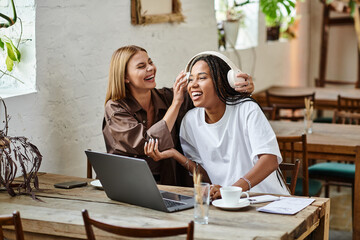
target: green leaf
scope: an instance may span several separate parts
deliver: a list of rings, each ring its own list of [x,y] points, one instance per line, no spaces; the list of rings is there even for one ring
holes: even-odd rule
[[[7,69],[10,73],[13,69],[14,63],[12,59],[8,56],[7,55],[6,62]]]
[[[21,56],[20,52],[14,45],[11,40],[7,42],[6,41],[7,53],[7,54],[11,60],[18,62],[20,62]]]
[[[350,1],[349,4],[350,10],[351,8],[350,12],[351,16],[354,16],[355,8],[356,10],[356,5],[354,1]]]
[[[4,43],[0,37],[0,47],[4,50],[5,50],[4,45]]]
[[[288,15],[290,15],[292,11],[292,10],[289,6],[285,5],[284,6],[286,10]]]

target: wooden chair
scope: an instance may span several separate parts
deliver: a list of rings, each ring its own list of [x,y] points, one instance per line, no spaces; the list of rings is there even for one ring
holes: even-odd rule
[[[305,109],[305,103],[304,99],[307,98],[314,102],[315,98],[315,92],[310,94],[296,95],[287,96],[285,95],[279,95],[266,90],[266,96],[267,106],[276,108],[276,114],[275,119],[278,120],[284,119],[294,121],[303,120],[304,118],[303,109]],[[283,110],[287,110],[288,114],[284,115],[285,114],[281,114],[285,111]]]
[[[180,235],[185,234],[187,240],[192,240],[194,233],[194,223],[192,220],[186,227],[170,228],[131,228],[112,225],[101,222],[93,219],[89,217],[88,211],[84,209],[82,212],[83,219],[85,225],[86,233],[88,240],[96,240],[93,230],[92,226],[111,233],[118,235],[130,237],[143,238],[147,238],[164,237]]]
[[[87,159],[87,178],[93,178],[93,174],[92,176],[93,169],[91,164],[88,158]],[[91,151],[91,149],[86,149],[89,151]]]
[[[333,123],[347,124],[360,125],[360,113],[355,113],[343,111],[336,110],[334,113]]]
[[[360,113],[360,98],[356,98],[344,97],[345,96],[338,95],[338,104],[337,109],[340,111],[345,111],[353,113]]]
[[[265,115],[268,120],[275,120],[276,118],[276,107],[274,106],[263,106],[265,107],[261,107],[263,112],[264,112]]]
[[[14,211],[12,215],[0,215],[0,240],[4,240],[5,239],[3,233],[3,226],[13,225],[15,227],[15,231],[16,239],[19,240],[24,240],[24,235],[21,221],[20,214],[18,211]]]
[[[307,143],[307,139],[305,134],[299,136],[278,136],[277,139],[282,156],[283,160],[283,163],[287,163],[296,164],[296,160],[299,159],[301,163],[302,173],[301,178],[297,178],[294,195],[305,196],[319,196],[321,191],[322,186],[321,182],[313,179],[309,179],[308,170]],[[291,187],[291,181],[290,184]]]
[[[313,165],[309,167],[309,173],[312,178],[320,179],[325,181],[325,197],[329,197],[329,186],[332,185],[350,186],[354,190],[355,165],[353,164],[337,162],[324,162],[322,163],[318,163]],[[360,125],[360,113],[356,113],[352,112],[335,110],[333,119],[333,123],[344,124],[353,124]]]
[[[352,187],[352,206],[354,210],[354,202],[355,168],[355,164],[351,163],[335,162],[321,162],[313,165],[309,167],[309,175],[311,178],[323,180],[325,181],[325,197],[329,198],[329,192],[330,194],[329,186],[334,185],[339,187],[341,186]],[[333,124],[347,124],[360,125],[360,99],[343,97],[339,95],[338,98],[338,109],[334,111]],[[358,146],[358,151],[356,157],[357,161],[360,161],[360,146]]]
[[[294,164],[292,163],[281,163],[279,166],[280,172],[281,170],[280,175],[285,183],[287,184],[291,195],[293,195],[295,194],[295,190],[298,177],[298,173],[300,168],[300,160],[298,159],[296,159]],[[290,176],[288,176],[287,172],[290,172]],[[286,180],[290,178],[292,180],[289,182],[290,181]]]
[[[330,16],[330,12],[336,11],[332,6],[327,4],[325,0],[320,0],[323,4],[323,18],[321,30],[321,38],[320,55],[319,74],[319,78],[315,79],[316,87],[325,87],[326,84],[341,85],[355,85],[355,88],[360,88],[360,51],[357,46],[354,46],[354,50],[357,49],[358,62],[357,67],[357,82],[338,80],[330,80],[326,78],[328,47],[329,35],[330,27],[340,27],[346,25],[354,26],[354,18],[350,15],[343,17],[334,16],[336,17]],[[346,6],[341,12],[346,13],[350,13],[350,8]],[[357,7],[355,11],[358,11]]]
[[[87,178],[92,178],[92,166],[89,160],[87,158]]]

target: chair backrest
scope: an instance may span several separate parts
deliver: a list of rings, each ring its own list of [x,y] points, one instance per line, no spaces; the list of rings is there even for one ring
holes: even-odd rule
[[[360,98],[354,98],[346,97],[339,95],[338,96],[338,103],[337,109],[340,111],[346,111],[351,112],[360,113]]]
[[[309,196],[309,182],[308,169],[307,146],[307,142],[306,135],[304,134],[300,136],[278,136],[277,139],[282,156],[283,160],[283,163],[287,163],[296,164],[296,160],[299,159],[301,162],[303,182],[303,196]]]
[[[344,97],[340,95],[338,95],[338,101],[337,110],[334,111],[333,122],[332,120],[333,123],[348,124],[353,124],[360,125],[360,98],[356,98]]]
[[[335,110],[334,113],[333,119],[333,123],[345,124],[349,124],[360,125],[360,113],[354,113],[352,112]]]
[[[6,226],[13,225],[15,229],[16,240],[24,240],[24,235],[21,221],[20,214],[18,211],[14,211],[12,215],[0,215],[0,240],[4,240],[3,230],[3,226]]]
[[[280,175],[285,183],[288,185],[288,189],[290,190],[290,194],[293,195],[295,194],[296,182],[297,182],[298,174],[300,167],[300,160],[296,158],[295,163],[281,163],[279,166],[280,172],[281,170]],[[291,180],[290,182],[287,181],[287,177],[289,176],[288,172],[290,172],[290,176]]]
[[[93,219],[89,217],[88,211],[84,209],[82,212],[85,228],[88,240],[96,240],[93,230],[92,226],[111,233],[118,235],[130,237],[143,238],[147,238],[164,237],[180,235],[185,234],[187,240],[192,240],[194,233],[194,223],[192,220],[186,227],[170,228],[134,228],[117,226],[104,223]]]
[[[262,107],[262,109],[265,115],[268,120],[275,120],[276,118],[276,106],[266,106]]]
[[[92,178],[92,166],[89,160],[87,158],[87,178]]]
[[[275,118],[276,120],[283,119],[287,119],[293,121],[303,120],[304,117],[303,110],[305,107],[305,98],[307,98],[314,102],[315,98],[315,92],[310,94],[294,95],[279,95],[266,90],[266,94],[267,106],[274,107],[276,108],[276,114]],[[285,115],[281,114],[282,110],[287,110],[289,113]]]
[[[92,166],[88,158],[87,159],[87,178],[94,178],[92,176],[93,170]],[[86,150],[91,151],[91,149],[88,149]]]
[[[357,82],[350,81],[340,80],[331,80],[326,77],[328,61],[329,45],[329,40],[330,36],[334,36],[334,34],[330,34],[332,27],[342,27],[352,25],[356,25],[356,21],[354,21],[353,17],[349,15],[351,7],[345,4],[340,8],[336,8],[331,5],[328,0],[320,0],[323,4],[322,13],[318,14],[323,16],[320,32],[321,32],[320,42],[320,46],[319,48],[320,52],[319,71],[319,77],[315,82],[317,87],[324,87],[329,84],[334,85],[355,85],[355,88],[360,88],[360,50],[358,46],[357,57],[358,58],[357,65]],[[342,17],[337,16],[331,12],[338,12],[342,13]],[[354,12],[359,10],[357,7]]]

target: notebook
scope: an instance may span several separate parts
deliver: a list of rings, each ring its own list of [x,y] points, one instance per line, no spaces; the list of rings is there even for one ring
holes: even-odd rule
[[[85,152],[97,175],[101,183],[106,194],[110,199],[156,210],[167,212],[173,212],[194,207],[194,198],[187,196],[159,190],[148,165],[146,161],[142,159],[135,158],[119,155],[89,151],[85,151]]]

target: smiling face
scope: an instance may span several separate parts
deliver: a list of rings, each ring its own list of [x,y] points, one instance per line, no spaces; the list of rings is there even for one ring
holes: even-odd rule
[[[150,90],[156,87],[155,77],[156,73],[156,67],[153,63],[151,59],[145,51],[139,51],[128,61],[126,74],[125,81],[131,93],[146,91]]]
[[[208,64],[204,60],[200,60],[193,65],[189,79],[187,89],[190,96],[193,102],[195,107],[203,107],[206,109],[210,109],[220,105],[225,105],[219,98],[216,93],[213,81]]]

